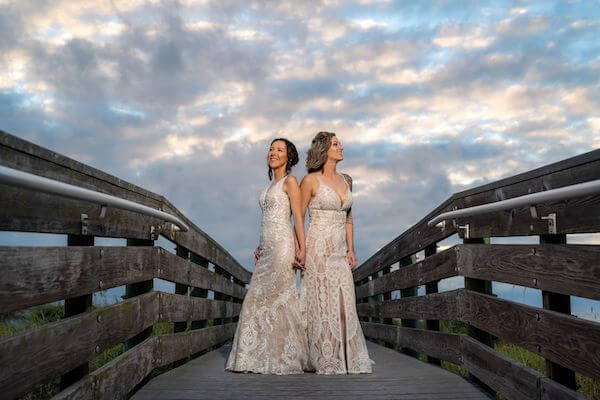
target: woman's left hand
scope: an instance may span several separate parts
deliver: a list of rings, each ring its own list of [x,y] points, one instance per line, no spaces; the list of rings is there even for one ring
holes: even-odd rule
[[[353,270],[356,268],[357,264],[356,258],[353,250],[348,250],[346,256],[346,258],[351,270]]]
[[[293,267],[299,269],[299,270],[304,271],[305,267],[305,257],[306,253],[305,249],[299,249],[297,248],[295,253],[295,259],[293,265]]]

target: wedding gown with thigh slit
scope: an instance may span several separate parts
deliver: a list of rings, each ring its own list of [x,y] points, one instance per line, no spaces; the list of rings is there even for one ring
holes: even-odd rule
[[[285,176],[263,191],[259,201],[263,214],[260,241],[261,252],[251,279],[248,291],[243,302],[230,355],[226,364],[226,369],[232,371],[282,375],[300,373],[307,368],[307,353],[306,328],[303,321],[296,286],[296,276],[293,264],[295,253],[295,243],[291,220],[291,210],[288,195],[282,191]]]
[[[306,242],[307,253],[306,258],[306,266],[301,285],[301,301],[306,314],[309,351],[309,365],[318,374],[370,373],[372,368],[364,337],[356,311],[354,285],[351,271],[346,256],[347,247],[345,226],[348,211],[352,204],[352,195],[348,183],[344,199],[340,197],[334,189],[326,185],[318,176],[319,188],[308,206],[310,219]]]

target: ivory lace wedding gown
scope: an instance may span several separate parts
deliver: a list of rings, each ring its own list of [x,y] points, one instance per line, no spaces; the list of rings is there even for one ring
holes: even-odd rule
[[[263,213],[261,235],[260,239],[261,255],[255,267],[247,294],[244,299],[230,355],[226,364],[226,369],[232,371],[282,375],[300,373],[307,367],[307,354],[306,327],[303,322],[296,286],[296,274],[292,267],[295,254],[295,244],[291,221],[291,210],[288,196],[281,190],[287,175],[263,191],[259,201]]]
[[[321,374],[371,373],[372,369],[372,362],[369,357],[364,336],[356,313],[354,285],[351,271],[346,258],[347,247],[345,233],[345,227],[347,212],[352,204],[352,195],[348,183],[344,200],[333,189],[325,184],[317,175],[319,182],[318,191],[309,204],[310,223],[307,234],[306,245],[307,249],[306,266],[301,286],[302,290],[301,301],[306,313],[309,348],[309,358],[310,368]],[[344,342],[342,315],[345,316],[346,333]]]

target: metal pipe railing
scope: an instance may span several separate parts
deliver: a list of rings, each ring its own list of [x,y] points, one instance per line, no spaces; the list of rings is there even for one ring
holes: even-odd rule
[[[542,192],[525,195],[518,197],[487,204],[446,212],[440,214],[428,222],[428,226],[432,226],[446,220],[472,216],[488,213],[508,210],[525,206],[534,206],[540,203],[564,200],[571,198],[596,194],[600,193],[600,180],[595,180],[587,182],[550,190]]]
[[[188,231],[188,226],[178,218],[165,212],[131,201],[114,196],[83,188],[25,172],[2,166],[0,166],[0,183],[16,186],[32,190],[78,200],[87,201],[98,204],[103,207],[112,207],[135,212],[154,217],[174,224],[182,231]]]

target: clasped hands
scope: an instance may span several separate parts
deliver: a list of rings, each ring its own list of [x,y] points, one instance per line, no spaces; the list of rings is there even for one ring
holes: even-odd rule
[[[306,250],[304,249],[296,248],[294,260],[292,264],[292,268],[299,269],[302,273],[305,269],[305,260]],[[259,245],[255,250],[254,255],[255,266],[261,256],[261,249]]]
[[[302,272],[306,271],[305,270],[305,263],[306,249],[302,248],[296,248],[295,252],[295,256],[294,260],[292,264],[292,268],[298,269]],[[352,270],[356,267],[357,263],[355,255],[353,250],[348,250],[346,256],[350,269]],[[254,255],[255,259],[255,265],[260,258],[261,252],[260,246],[255,249]]]

